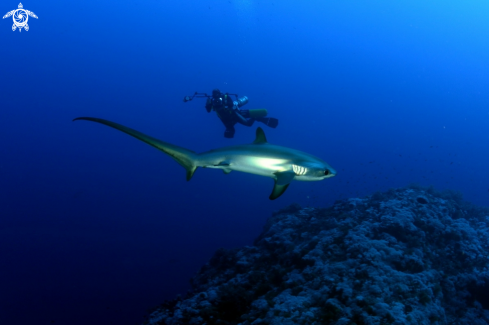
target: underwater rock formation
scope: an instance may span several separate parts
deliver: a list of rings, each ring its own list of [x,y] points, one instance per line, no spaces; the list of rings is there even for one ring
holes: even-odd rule
[[[165,302],[150,315],[147,324],[240,324],[244,325],[333,324],[338,325],[357,324],[489,324],[489,209],[477,207],[462,200],[459,194],[452,192],[439,193],[434,190],[412,186],[407,188],[378,192],[368,197],[339,201],[329,208],[303,208],[293,205],[275,213],[267,222],[262,233],[255,241],[253,246],[230,250],[220,249],[192,280],[193,291],[186,298]]]

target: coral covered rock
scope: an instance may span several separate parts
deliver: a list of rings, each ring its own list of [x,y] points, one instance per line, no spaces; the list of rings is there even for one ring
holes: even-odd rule
[[[293,205],[274,214],[268,221],[263,232],[251,247],[231,250],[220,249],[192,280],[193,291],[184,299],[176,299],[163,304],[151,314],[147,324],[240,324],[244,325],[275,324],[357,324],[489,324],[489,210],[463,202],[458,194],[450,192],[438,193],[431,189],[412,187],[339,202],[328,208],[303,208]]]

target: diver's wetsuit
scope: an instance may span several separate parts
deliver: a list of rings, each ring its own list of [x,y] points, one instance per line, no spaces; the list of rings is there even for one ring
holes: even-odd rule
[[[217,98],[210,98],[207,102],[205,107],[208,113],[214,109],[226,128],[224,135],[227,138],[233,138],[235,133],[234,125],[238,123],[242,124],[246,126],[252,126],[255,120],[251,118],[246,118],[241,115],[239,109],[233,109],[234,104],[232,99],[229,95],[225,94],[221,94],[221,96]]]
[[[275,128],[278,124],[278,120],[274,118],[263,117],[261,118],[249,118],[249,110],[242,110],[234,107],[234,103],[232,99],[229,95],[221,93],[219,96],[213,96],[207,100],[205,107],[208,113],[214,109],[226,128],[224,135],[227,138],[233,138],[235,133],[235,124],[238,123],[249,127],[253,125],[256,120],[261,122],[270,127]]]

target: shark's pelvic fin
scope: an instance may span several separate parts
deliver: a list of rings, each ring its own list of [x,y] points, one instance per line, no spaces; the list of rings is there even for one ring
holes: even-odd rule
[[[227,160],[225,160],[220,162],[215,166],[229,166],[230,164],[231,163]]]
[[[79,117],[72,120],[85,120],[100,123],[109,126],[132,136],[162,151],[170,156],[182,166],[186,169],[187,173],[186,174],[187,182],[191,179],[197,167],[195,163],[196,153],[192,151],[157,139],[125,126],[107,120],[89,117]]]
[[[225,168],[230,166],[230,162],[226,160],[225,160],[223,161],[222,161],[218,164],[215,166],[221,166],[226,167],[222,169],[225,174],[228,174],[233,170],[229,168]]]
[[[254,144],[262,144],[267,143],[267,140],[264,132],[262,128],[260,127],[258,127],[256,131],[256,137],[253,143]]]

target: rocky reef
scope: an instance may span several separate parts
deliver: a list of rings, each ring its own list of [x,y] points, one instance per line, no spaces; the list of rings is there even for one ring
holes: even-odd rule
[[[192,280],[193,291],[184,298],[165,302],[150,315],[147,324],[230,324],[252,325],[333,324],[337,325],[360,324],[489,324],[489,209],[475,206],[462,200],[457,192],[438,192],[432,188],[411,187],[392,190],[363,198],[354,198],[337,202],[329,208],[302,208],[295,204],[273,214],[253,246],[230,250],[220,249]]]

